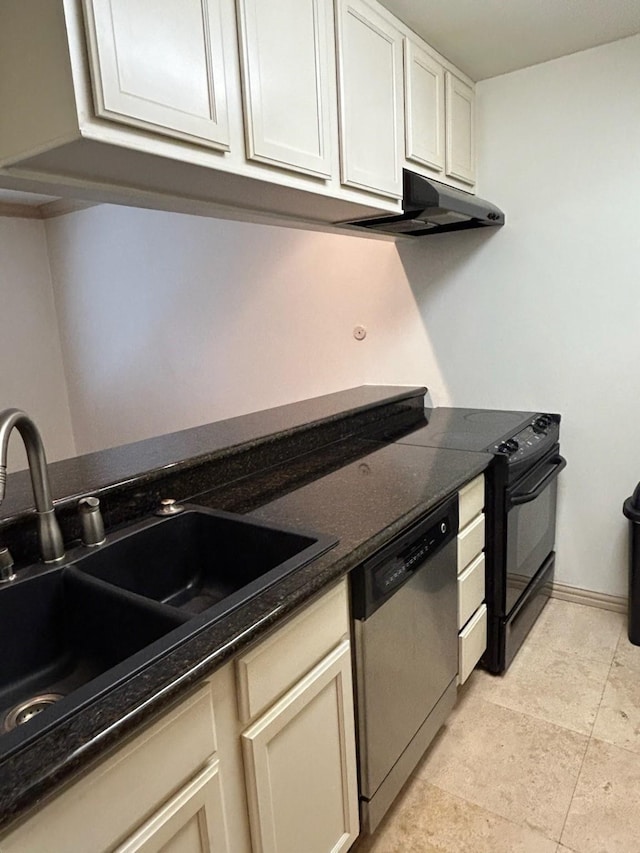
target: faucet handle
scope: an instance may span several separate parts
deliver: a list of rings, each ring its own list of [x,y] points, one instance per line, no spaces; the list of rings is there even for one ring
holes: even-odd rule
[[[104,543],[106,539],[104,524],[100,508],[100,502],[98,498],[91,496],[81,498],[78,503],[81,527],[82,531],[81,536],[81,540],[84,545],[90,547],[99,545]]]
[[[13,570],[14,562],[11,553],[7,547],[0,547],[0,584],[9,582],[14,580],[16,576]]]

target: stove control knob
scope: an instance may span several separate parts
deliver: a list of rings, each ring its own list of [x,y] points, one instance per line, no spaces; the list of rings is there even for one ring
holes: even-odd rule
[[[539,433],[546,433],[547,430],[552,420],[546,415],[545,416],[541,416],[536,419],[533,424],[533,428],[534,432]]]
[[[506,442],[502,442],[502,443],[498,445],[497,450],[499,453],[508,455],[510,452],[510,450]]]
[[[519,448],[519,444],[518,440],[514,438],[511,438],[506,441],[506,445],[509,452],[516,452]]]

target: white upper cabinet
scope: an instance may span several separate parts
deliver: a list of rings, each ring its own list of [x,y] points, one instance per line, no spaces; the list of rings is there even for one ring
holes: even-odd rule
[[[330,145],[330,127],[329,52],[332,46],[327,0],[238,0],[244,108],[246,128],[247,157],[253,160],[326,178],[331,175]]]
[[[229,149],[229,135],[220,0],[182,0],[175,2],[152,0],[83,0],[88,36],[90,69],[97,116],[224,150]]]
[[[399,199],[402,194],[402,155],[400,147],[403,124],[402,35],[390,22],[362,0],[337,0],[338,81],[340,114],[341,179],[343,184]]]
[[[448,70],[446,76],[446,175],[470,185],[475,184],[475,149],[474,136],[475,114],[475,94],[474,89]]]
[[[250,219],[329,223],[401,212],[403,167],[467,190],[474,185],[473,83],[375,0],[46,0],[1,0],[0,78],[9,82],[0,88],[0,168],[12,179],[27,181],[31,189],[63,195],[75,192],[99,200]]]
[[[441,64],[425,50],[406,37],[404,42],[405,100],[405,131],[406,159],[416,163],[440,175],[445,169],[445,73]]]

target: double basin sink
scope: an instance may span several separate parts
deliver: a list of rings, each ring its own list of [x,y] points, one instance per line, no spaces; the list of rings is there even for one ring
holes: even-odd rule
[[[197,631],[219,620],[336,544],[336,540],[327,536],[271,526],[243,516],[187,505],[182,513],[161,519],[155,517],[110,534],[104,544],[93,548],[79,547],[69,553],[61,566],[25,569],[22,578],[0,588],[0,643],[4,663],[0,669],[0,756],[20,745],[46,727],[91,701]]]

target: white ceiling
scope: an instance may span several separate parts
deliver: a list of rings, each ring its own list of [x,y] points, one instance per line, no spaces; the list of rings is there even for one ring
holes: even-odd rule
[[[640,33],[640,0],[381,0],[382,4],[403,21],[433,47],[474,80],[481,80]]]

